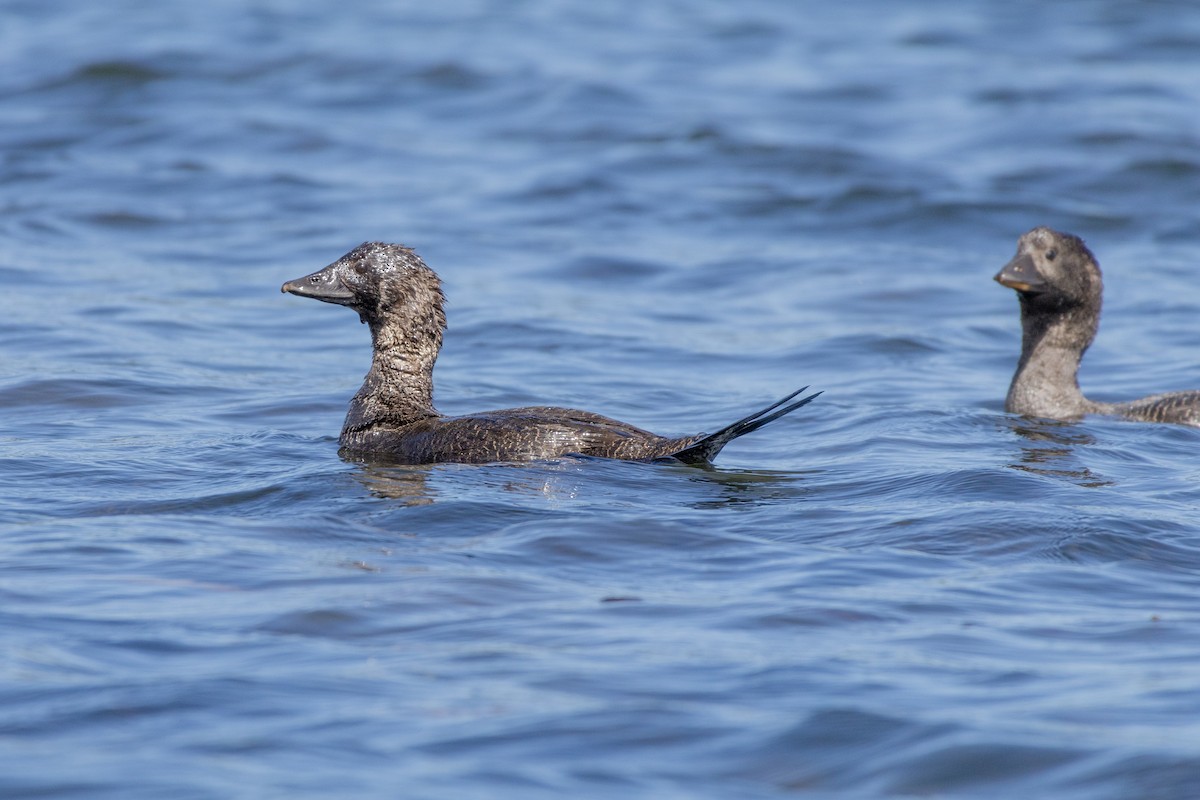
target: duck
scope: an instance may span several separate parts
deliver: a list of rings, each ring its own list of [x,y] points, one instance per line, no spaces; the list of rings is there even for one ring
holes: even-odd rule
[[[359,391],[353,396],[339,437],[340,453],[345,457],[402,464],[525,462],[584,456],[633,461],[672,461],[695,465],[708,465],[726,444],[812,402],[821,392],[804,395],[807,386],[710,434],[665,437],[597,413],[553,406],[532,406],[450,416],[441,414],[433,404],[433,371],[446,328],[445,299],[440,278],[413,249],[400,244],[367,241],[317,272],[282,284],[281,292],[351,308],[370,329],[373,348],[372,363]]]
[[[1109,415],[1130,420],[1200,426],[1200,390],[1156,394],[1127,402],[1101,402],[1086,398],[1079,387],[1077,374],[1083,356],[1098,332],[1104,283],[1098,261],[1080,237],[1041,226],[1024,233],[1019,239],[1016,255],[994,276],[994,280],[1018,293],[1022,331],[1021,354],[1006,397],[1005,408],[1008,413],[1066,421],[1078,420],[1089,414]]]

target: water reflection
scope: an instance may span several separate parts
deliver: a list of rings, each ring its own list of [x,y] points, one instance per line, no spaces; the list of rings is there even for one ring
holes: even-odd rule
[[[692,482],[716,487],[720,490],[708,499],[697,502],[694,507],[701,509],[740,506],[753,506],[768,505],[805,496],[811,491],[800,483],[804,472],[778,471],[729,470],[710,466],[694,472],[688,479]]]
[[[580,468],[580,463],[591,459],[566,458],[532,464],[460,464],[402,465],[376,461],[359,461],[355,477],[370,493],[377,497],[401,501],[408,506],[429,505],[446,496],[455,497],[460,494],[455,488],[458,483],[467,481],[476,489],[493,490],[525,496],[564,499],[575,498],[586,475]]]
[[[358,461],[353,477],[375,497],[396,500],[407,506],[429,505],[445,499],[462,499],[463,492],[477,496],[495,491],[518,498],[541,498],[553,501],[627,502],[646,494],[680,497],[686,506],[698,509],[771,504],[803,496],[808,492],[799,481],[803,473],[723,469],[711,466],[701,467],[670,462],[626,462],[600,458],[574,457],[528,464],[465,464],[401,465],[375,461]]]
[[[1079,462],[1074,449],[1079,446],[1091,446],[1096,444],[1095,437],[1079,428],[1076,423],[1070,422],[1022,417],[1006,417],[1003,424],[1030,444],[1022,446],[1019,462],[1008,465],[1013,469],[1034,474],[1067,479],[1085,488],[1096,488],[1114,485],[1114,481],[1098,474]]]
[[[359,468],[353,475],[364,487],[370,493],[376,497],[399,500],[410,506],[428,505],[434,502],[434,494],[428,484],[428,474],[432,466],[382,466],[360,461]]]

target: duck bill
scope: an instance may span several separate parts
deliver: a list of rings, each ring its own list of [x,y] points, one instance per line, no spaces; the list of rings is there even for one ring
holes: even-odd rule
[[[994,276],[994,280],[1003,285],[1019,292],[1028,293],[1041,291],[1045,286],[1045,281],[1039,274],[1031,256],[1024,254],[1016,257],[1007,264]]]
[[[343,282],[336,263],[325,268],[307,276],[284,283],[281,288],[282,292],[342,305],[354,305],[355,295]]]

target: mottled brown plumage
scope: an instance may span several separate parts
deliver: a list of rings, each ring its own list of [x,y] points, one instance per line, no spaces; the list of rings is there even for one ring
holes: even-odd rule
[[[339,439],[344,453],[353,456],[372,456],[402,463],[531,461],[576,454],[630,460],[671,458],[687,463],[707,463],[731,440],[752,431],[812,401],[819,393],[795,400],[803,389],[710,435],[664,437],[594,413],[567,408],[535,406],[448,417],[438,413],[432,402],[432,373],[445,330],[444,299],[439,278],[413,250],[397,244],[364,243],[320,271],[284,284],[281,291],[351,307],[370,328],[374,353],[371,368],[351,404]]]
[[[1019,297],[1023,334],[1021,355],[1005,402],[1007,412],[1063,420],[1077,419],[1088,413],[1114,415],[1136,420],[1200,426],[1200,390],[1155,395],[1129,402],[1109,403],[1088,400],[1079,389],[1077,374],[1081,359],[1097,333],[1102,302],[1103,284],[1100,269],[1093,255],[1079,237],[1040,226],[1021,236],[1015,257],[994,277],[996,281],[1015,290]]]

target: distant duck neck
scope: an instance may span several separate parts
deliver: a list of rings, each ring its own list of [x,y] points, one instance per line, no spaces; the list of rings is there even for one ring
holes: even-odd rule
[[[1051,312],[1034,308],[1026,298],[1021,297],[1021,316],[1023,335],[1021,356],[1007,396],[1006,410],[1013,413],[1060,418],[1076,417],[1097,410],[1101,406],[1086,399],[1079,388],[1077,374],[1081,359],[1097,332],[1099,311],[1083,305]]]
[[[414,327],[369,321],[373,345],[372,364],[362,386],[351,402],[343,430],[343,437],[352,432],[361,432],[376,427],[400,427],[438,414],[432,402],[432,372],[442,341],[442,332],[436,325]]]

